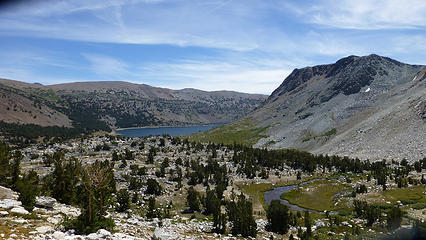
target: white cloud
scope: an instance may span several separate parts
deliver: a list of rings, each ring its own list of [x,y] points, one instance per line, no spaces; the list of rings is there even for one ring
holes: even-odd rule
[[[184,88],[195,88],[209,91],[224,90],[232,90],[250,93],[258,93],[269,94],[283,82],[284,78],[292,71],[282,66],[283,63],[278,61],[274,63],[259,59],[258,64],[247,62],[224,62],[212,61],[208,62],[192,61],[182,61],[175,63],[168,63],[170,64],[161,63],[146,65],[140,68],[143,77],[149,79],[161,79],[160,86],[177,89]],[[264,65],[265,61],[268,65]]]
[[[86,53],[81,54],[90,62],[90,66],[92,71],[100,76],[107,77],[112,78],[110,77],[117,78],[115,77],[123,78],[125,74],[126,75],[130,74],[129,70],[127,69],[129,68],[128,64],[115,58],[108,56],[98,54]]]
[[[294,12],[302,16],[310,22],[334,28],[353,29],[363,29],[367,30],[380,29],[405,29],[424,28],[426,25],[426,1],[422,0],[355,0],[321,0],[310,6],[297,6],[294,4],[287,4]]]
[[[92,1],[77,0],[73,1],[38,1],[31,7],[20,6],[13,11],[0,13],[0,34],[50,38],[95,42],[134,44],[168,44],[182,46],[194,46],[242,51],[257,51],[304,54],[308,56],[314,55],[341,56],[345,54],[368,54],[366,44],[349,40],[353,36],[340,36],[341,33],[331,34],[327,29],[310,27],[302,32],[294,31],[292,24],[286,25],[286,16],[291,16],[294,22],[307,22],[331,28],[356,29],[409,28],[420,28],[426,26],[426,1],[420,0],[401,1],[397,0],[362,0],[358,1],[344,0],[321,0],[311,5],[298,1],[289,2],[248,0],[244,1],[215,0],[189,1],[171,0],[167,1],[155,0],[96,0]],[[311,31],[321,32],[312,36]]]

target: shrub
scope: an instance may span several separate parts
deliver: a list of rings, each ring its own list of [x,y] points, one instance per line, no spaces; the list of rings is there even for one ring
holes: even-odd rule
[[[116,208],[117,211],[120,212],[124,212],[130,208],[130,196],[127,190],[125,189],[121,189],[117,194],[117,201],[118,205]]]
[[[154,179],[148,179],[147,182],[147,190],[145,192],[146,194],[150,194],[157,195],[157,196],[161,195],[161,194],[162,189],[159,183]]]
[[[16,184],[18,189],[19,195],[19,196],[18,200],[22,202],[23,207],[28,211],[32,211],[34,208],[36,201],[36,197],[38,194],[38,190],[37,186],[30,183],[29,181],[25,180],[18,180]]]
[[[87,215],[83,214],[82,214],[75,219],[70,219],[66,216],[62,223],[66,231],[67,230],[73,229],[75,230],[77,234],[89,234],[95,232],[96,232],[100,229],[104,229],[110,231],[110,232],[114,231],[115,223],[114,225],[114,221],[112,218],[98,217],[91,221],[88,221]]]

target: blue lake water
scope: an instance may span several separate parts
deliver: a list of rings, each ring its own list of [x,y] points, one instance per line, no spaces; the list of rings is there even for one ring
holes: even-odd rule
[[[176,136],[187,135],[202,131],[206,131],[212,129],[212,128],[224,125],[224,123],[215,123],[217,124],[203,125],[197,126],[175,127],[163,127],[141,128],[136,128],[117,130],[115,131],[119,134],[126,137],[138,137],[155,136],[167,134],[172,136]]]

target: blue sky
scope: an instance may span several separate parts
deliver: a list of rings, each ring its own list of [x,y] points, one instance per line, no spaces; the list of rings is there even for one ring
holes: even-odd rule
[[[126,81],[176,89],[191,87],[206,90],[230,90],[270,94],[294,68],[334,62],[347,55],[366,55],[374,53],[412,64],[426,64],[426,0],[319,0],[315,1],[289,0],[77,0],[70,1],[56,0],[36,0],[32,1],[18,1],[14,4],[0,5],[0,77],[22,81],[46,84],[80,81]]]

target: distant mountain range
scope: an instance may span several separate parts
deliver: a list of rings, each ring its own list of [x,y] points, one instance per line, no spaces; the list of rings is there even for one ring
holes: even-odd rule
[[[389,58],[376,55],[362,56],[350,56],[339,60],[333,64],[322,65],[294,70],[263,104],[239,122],[232,124],[232,128],[239,132],[248,131],[245,126],[249,126],[252,133],[257,129],[263,129],[256,135],[252,135],[254,147],[266,147],[274,149],[283,148],[294,148],[307,150],[314,153],[345,155],[365,159],[380,160],[384,158],[389,159],[400,159],[404,158],[416,160],[426,157],[426,66],[412,65],[402,63]],[[200,139],[224,139],[217,136],[229,134],[229,125],[204,134]],[[247,125],[248,121],[252,123]]]
[[[144,84],[135,84],[127,82],[81,82],[44,86],[40,84],[31,84],[12,80],[0,79],[0,121],[11,123],[27,124],[29,123],[44,126],[55,126],[76,127],[95,130],[99,129],[152,126],[168,125],[177,126],[203,124],[234,121],[244,116],[267,99],[267,95],[241,93],[228,91],[218,91],[210,92],[193,89],[174,90],[163,88],[152,87]]]

